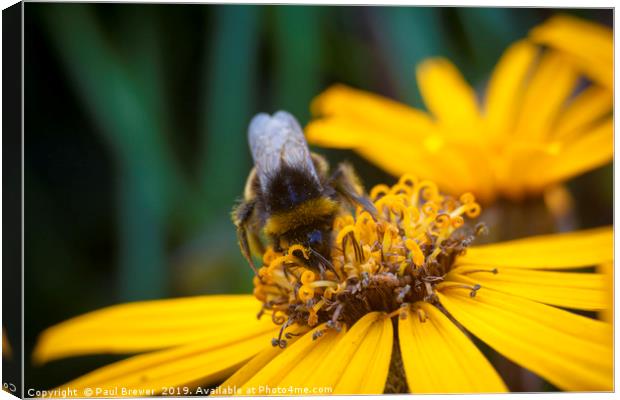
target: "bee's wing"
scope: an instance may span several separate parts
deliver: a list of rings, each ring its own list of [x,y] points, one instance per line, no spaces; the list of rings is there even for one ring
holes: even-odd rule
[[[279,111],[272,116],[264,113],[257,114],[250,123],[248,131],[248,140],[262,190],[265,190],[269,181],[280,169],[284,165],[302,170],[313,176],[319,186],[319,180],[301,127],[297,121],[289,112]]]

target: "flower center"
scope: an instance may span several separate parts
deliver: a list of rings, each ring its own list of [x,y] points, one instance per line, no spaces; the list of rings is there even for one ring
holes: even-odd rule
[[[264,304],[260,314],[271,314],[273,321],[284,329],[293,324],[310,327],[326,322],[328,327],[339,330],[343,323],[350,326],[370,311],[382,311],[395,316],[417,301],[436,302],[435,287],[451,269],[456,256],[464,252],[476,236],[485,229],[481,224],[466,230],[464,217],[476,218],[482,210],[472,194],[466,193],[458,199],[440,194],[433,182],[418,179],[405,174],[395,186],[378,185],[371,190],[370,197],[377,210],[376,216],[358,206],[354,214],[344,213],[335,218],[332,237],[330,265],[320,272],[308,266],[308,251],[301,245],[292,245],[281,253],[268,248],[263,257],[263,264],[254,280],[254,296]],[[273,342],[283,347],[287,343],[281,336]],[[473,296],[480,287],[476,285],[470,287]]]

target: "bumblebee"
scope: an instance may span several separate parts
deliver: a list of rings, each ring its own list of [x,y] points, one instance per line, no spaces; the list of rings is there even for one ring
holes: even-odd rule
[[[257,114],[249,123],[248,140],[254,164],[246,182],[243,201],[233,209],[232,215],[242,253],[256,273],[256,269],[251,256],[251,248],[262,253],[264,249],[260,234],[269,238],[275,251],[282,251],[295,244],[303,246],[308,252],[307,264],[321,272],[332,266],[329,261],[332,225],[335,217],[344,207],[360,205],[375,215],[374,205],[366,198],[353,168],[348,164],[342,163],[330,174],[328,162],[322,156],[310,152],[302,130],[296,119],[288,112],[280,111],[271,116],[264,113]]]

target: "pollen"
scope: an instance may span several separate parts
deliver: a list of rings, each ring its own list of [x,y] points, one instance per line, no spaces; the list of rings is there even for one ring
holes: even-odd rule
[[[350,326],[366,314],[373,311],[385,312],[388,317],[404,317],[407,309],[420,301],[437,302],[437,290],[450,290],[451,286],[442,282],[451,269],[456,255],[463,254],[476,235],[485,231],[480,224],[472,227],[469,221],[479,216],[481,209],[473,194],[466,193],[457,198],[441,194],[433,182],[405,174],[392,188],[384,184],[373,187],[369,196],[376,209],[376,214],[362,208],[343,212],[334,219],[331,240],[330,264],[318,269],[307,265],[309,251],[297,243],[279,253],[268,247],[263,257],[263,266],[254,280],[255,296],[264,304],[260,315],[271,314],[274,321],[286,327],[293,324],[310,327],[326,322],[330,328],[339,330],[344,325]],[[475,296],[480,285],[471,285],[471,296]],[[284,339],[280,338],[273,341],[282,347]],[[426,319],[421,310],[417,310],[420,320]]]

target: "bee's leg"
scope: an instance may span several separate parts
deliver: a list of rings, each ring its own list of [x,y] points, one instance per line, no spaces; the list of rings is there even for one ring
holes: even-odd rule
[[[352,166],[347,163],[340,163],[330,178],[331,185],[335,189],[337,193],[354,206],[360,205],[374,217],[377,215],[377,210],[373,204],[364,194],[364,190]]]
[[[258,206],[258,200],[260,197],[260,186],[256,172],[256,168],[252,168],[246,182],[244,190],[244,201],[237,206],[232,212],[233,221],[237,228],[237,235],[242,254],[246,259],[256,274],[257,270],[251,256],[253,250],[263,253],[264,249],[254,225],[255,216]],[[251,229],[247,228],[252,223]]]
[[[253,270],[256,275],[257,273],[257,269],[252,259],[249,242],[247,226],[251,219],[255,208],[256,202],[255,200],[248,200],[238,205],[233,212],[233,219],[237,229],[237,236],[242,254],[246,259]]]
[[[256,254],[261,254],[261,255],[265,253],[265,247],[258,234],[255,230],[250,230],[247,232],[248,238],[250,251]]]

